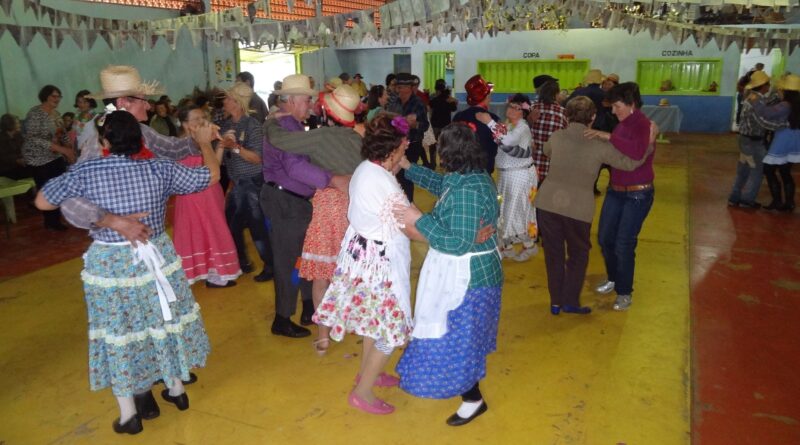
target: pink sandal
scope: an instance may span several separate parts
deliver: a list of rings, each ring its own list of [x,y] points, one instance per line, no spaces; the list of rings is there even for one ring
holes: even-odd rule
[[[353,407],[371,414],[384,415],[393,413],[395,411],[395,407],[378,398],[371,404],[361,398],[353,392],[350,392],[348,399],[348,403]]]
[[[400,381],[398,377],[390,375],[384,372],[381,372],[375,381],[374,386],[381,387],[391,387],[398,386]],[[358,373],[355,379],[355,384],[358,385],[362,376]]]

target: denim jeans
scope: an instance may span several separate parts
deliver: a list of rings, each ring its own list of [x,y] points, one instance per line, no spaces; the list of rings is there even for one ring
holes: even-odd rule
[[[633,291],[633,280],[635,264],[635,251],[638,241],[638,235],[654,201],[654,189],[628,192],[618,192],[609,188],[603,203],[599,222],[598,239],[604,258],[609,281],[615,282],[615,290],[618,295],[630,295]]]
[[[740,134],[739,139],[740,156],[737,166],[736,176],[732,190],[728,200],[733,203],[745,202],[750,203],[755,202],[757,196],[761,185],[763,174],[763,160],[767,151],[763,140],[753,140],[741,135]]]
[[[271,273],[273,266],[272,254],[265,220],[259,202],[259,195],[263,181],[260,175],[254,177],[231,179],[233,186],[227,197],[225,210],[226,214],[226,219],[236,247],[240,263],[243,267],[250,262],[247,255],[244,237],[244,228],[249,229],[253,242],[260,257],[264,264],[264,269]]]

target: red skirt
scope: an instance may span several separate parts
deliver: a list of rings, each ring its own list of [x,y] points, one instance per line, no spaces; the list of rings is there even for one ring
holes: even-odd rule
[[[349,198],[347,194],[332,188],[325,188],[316,192],[312,201],[313,209],[312,218],[306,233],[299,270],[299,275],[303,278],[310,280],[322,279],[327,281],[332,278],[336,265],[336,261],[348,224],[347,214],[349,203]]]

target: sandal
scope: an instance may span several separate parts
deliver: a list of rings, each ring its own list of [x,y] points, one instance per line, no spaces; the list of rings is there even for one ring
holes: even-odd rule
[[[320,356],[324,356],[326,353],[330,344],[330,340],[327,336],[323,338],[318,338],[312,342],[312,346],[319,357]]]

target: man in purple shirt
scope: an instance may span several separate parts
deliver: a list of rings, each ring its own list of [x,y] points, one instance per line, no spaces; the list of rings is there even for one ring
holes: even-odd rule
[[[313,306],[310,281],[297,278],[294,270],[297,260],[301,255],[306,231],[312,217],[312,206],[309,200],[316,190],[330,186],[348,193],[349,177],[334,175],[312,164],[307,156],[284,152],[265,139],[262,154],[262,170],[265,182],[261,190],[260,201],[265,216],[270,222],[270,239],[274,258],[275,318],[270,331],[274,334],[295,338],[310,336],[309,330],[292,322],[290,318],[296,311],[297,291],[301,291],[303,303],[301,323],[312,324]],[[308,118],[312,95],[316,94],[310,87],[310,80],[306,75],[297,74],[285,77],[281,90],[276,91],[281,112],[288,114],[277,118],[280,126],[289,131],[304,131],[303,121]]]

